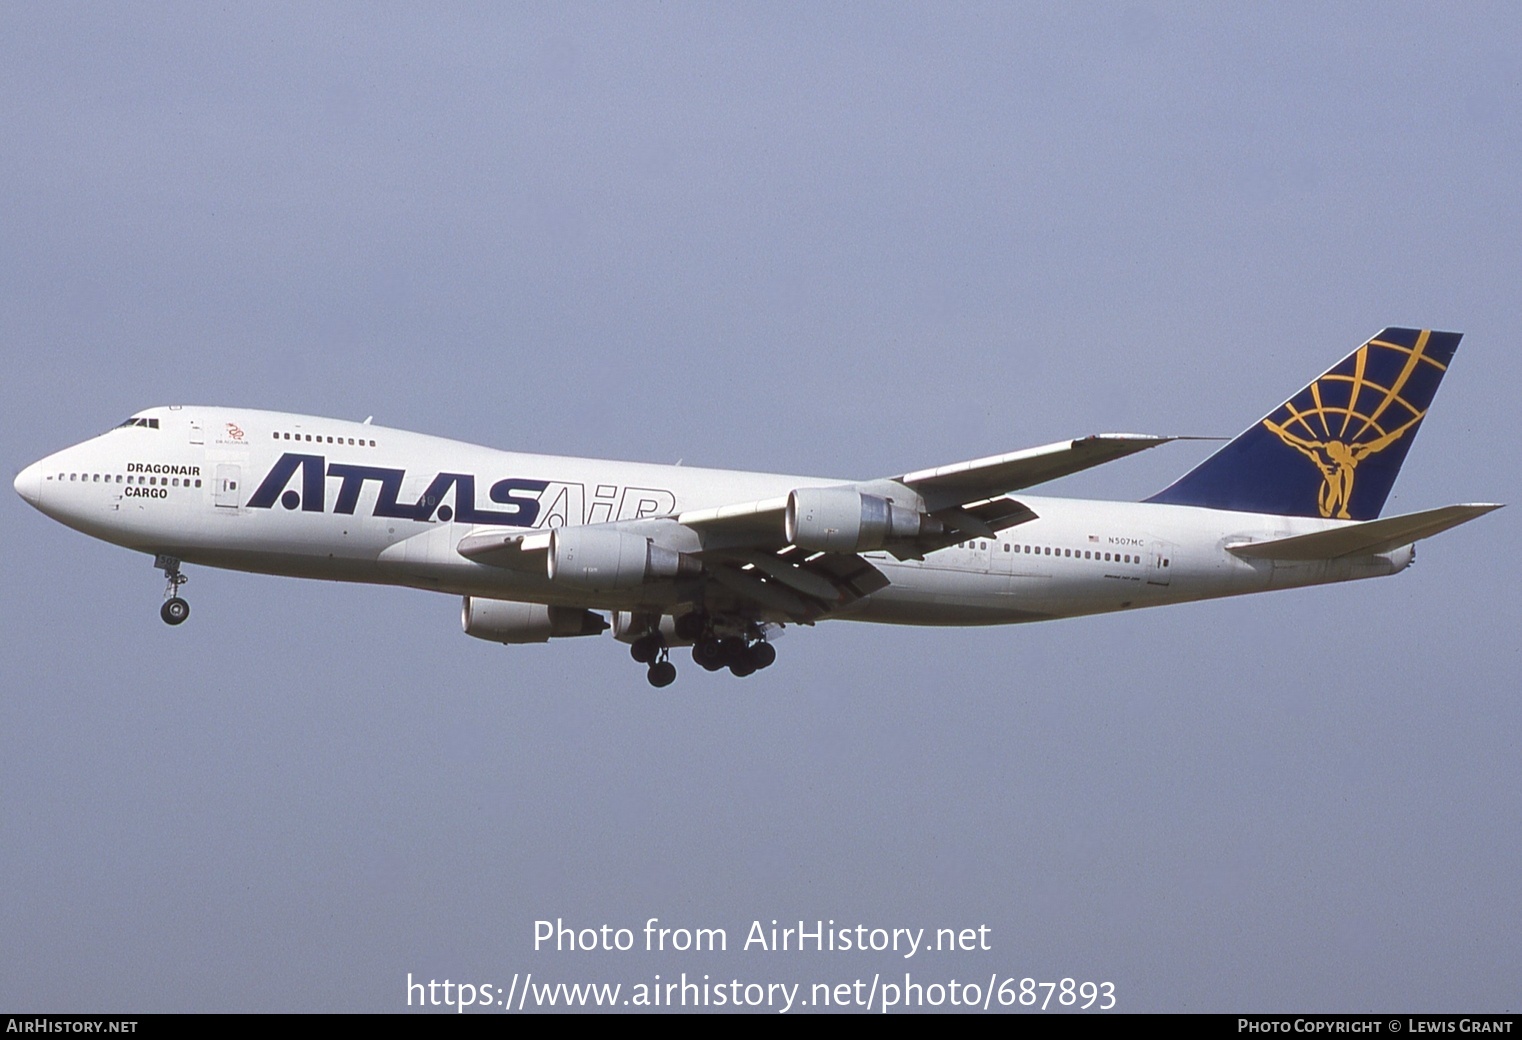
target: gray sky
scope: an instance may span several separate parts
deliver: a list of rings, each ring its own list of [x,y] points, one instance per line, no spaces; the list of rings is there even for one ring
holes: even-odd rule
[[[0,435],[11,471],[157,403],[219,403],[360,418],[512,449],[867,478],[1097,431],[1234,434],[1385,324],[1455,328],[1467,335],[1387,510],[1522,499],[1509,422],[1518,388],[1522,19],[1514,5],[970,5],[136,6],[44,3],[0,8],[0,345]],[[1512,508],[1421,545],[1417,566],[1393,579],[1028,627],[930,631],[831,624],[787,633],[776,667],[742,682],[681,662],[679,683],[659,693],[611,639],[503,649],[461,635],[455,598],[193,569],[191,623],[164,627],[150,560],[67,531],[6,494],[0,725],[0,1008],[14,1010],[401,1010],[413,979],[641,982],[691,973],[753,981],[839,982],[908,970],[922,983],[990,977],[1113,980],[1122,1010],[1516,1010],[1519,972],[1519,567]],[[991,951],[917,958],[739,951],[751,920],[989,929]],[[731,951],[707,956],[533,952],[534,920],[727,928]],[[1173,445],[1042,490],[1098,497],[1143,497],[1193,464],[1202,451]]]

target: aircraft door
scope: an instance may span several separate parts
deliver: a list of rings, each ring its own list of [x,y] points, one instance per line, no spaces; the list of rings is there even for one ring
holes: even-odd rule
[[[1147,584],[1157,586],[1168,586],[1171,582],[1172,565],[1176,547],[1170,543],[1154,540],[1149,547],[1146,575]]]
[[[241,467],[233,464],[218,464],[216,469],[213,487],[213,500],[216,508],[236,511],[241,505],[242,492],[241,485]]]

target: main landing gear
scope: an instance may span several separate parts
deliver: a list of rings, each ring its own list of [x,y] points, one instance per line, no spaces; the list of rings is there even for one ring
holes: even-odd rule
[[[676,667],[669,660],[669,651],[659,633],[653,633],[641,637],[632,643],[630,649],[631,656],[637,662],[649,665],[647,679],[652,686],[660,688],[670,685],[676,679]]]
[[[165,600],[161,607],[160,614],[163,621],[172,626],[179,625],[187,619],[190,613],[190,607],[187,601],[179,596],[179,588],[190,579],[180,571],[180,561],[173,557],[160,555],[155,558],[155,567],[164,571],[166,578]]]
[[[692,652],[694,661],[708,671],[717,671],[727,666],[733,675],[740,677],[748,676],[773,664],[776,659],[776,649],[762,638],[752,642],[739,636],[716,637],[709,634],[694,644]]]
[[[751,625],[744,635],[717,635],[710,619],[698,613],[690,613],[676,618],[675,633],[679,639],[692,641],[692,655],[695,662],[709,672],[728,667],[733,675],[743,677],[770,666],[776,659],[776,650],[764,637],[760,629]],[[631,656],[637,662],[649,665],[648,680],[656,688],[668,686],[676,679],[676,669],[669,659],[669,649],[659,632],[651,632],[635,640],[630,647]]]

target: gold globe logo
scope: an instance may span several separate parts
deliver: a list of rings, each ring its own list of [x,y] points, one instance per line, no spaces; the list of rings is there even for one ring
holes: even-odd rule
[[[1348,508],[1353,492],[1357,467],[1361,462],[1395,444],[1427,414],[1401,396],[1408,382],[1423,363],[1444,371],[1446,366],[1425,354],[1432,330],[1421,330],[1413,347],[1373,338],[1341,364],[1324,375],[1262,422],[1284,443],[1311,459],[1324,478],[1316,500],[1321,517],[1350,519]],[[1379,381],[1392,371],[1396,377],[1386,386]]]

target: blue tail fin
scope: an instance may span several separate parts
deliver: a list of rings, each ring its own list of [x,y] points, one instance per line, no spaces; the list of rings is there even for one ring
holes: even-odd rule
[[[1388,327],[1173,484],[1145,501],[1272,514],[1363,520],[1378,518],[1406,455],[1461,339],[1461,334]]]

